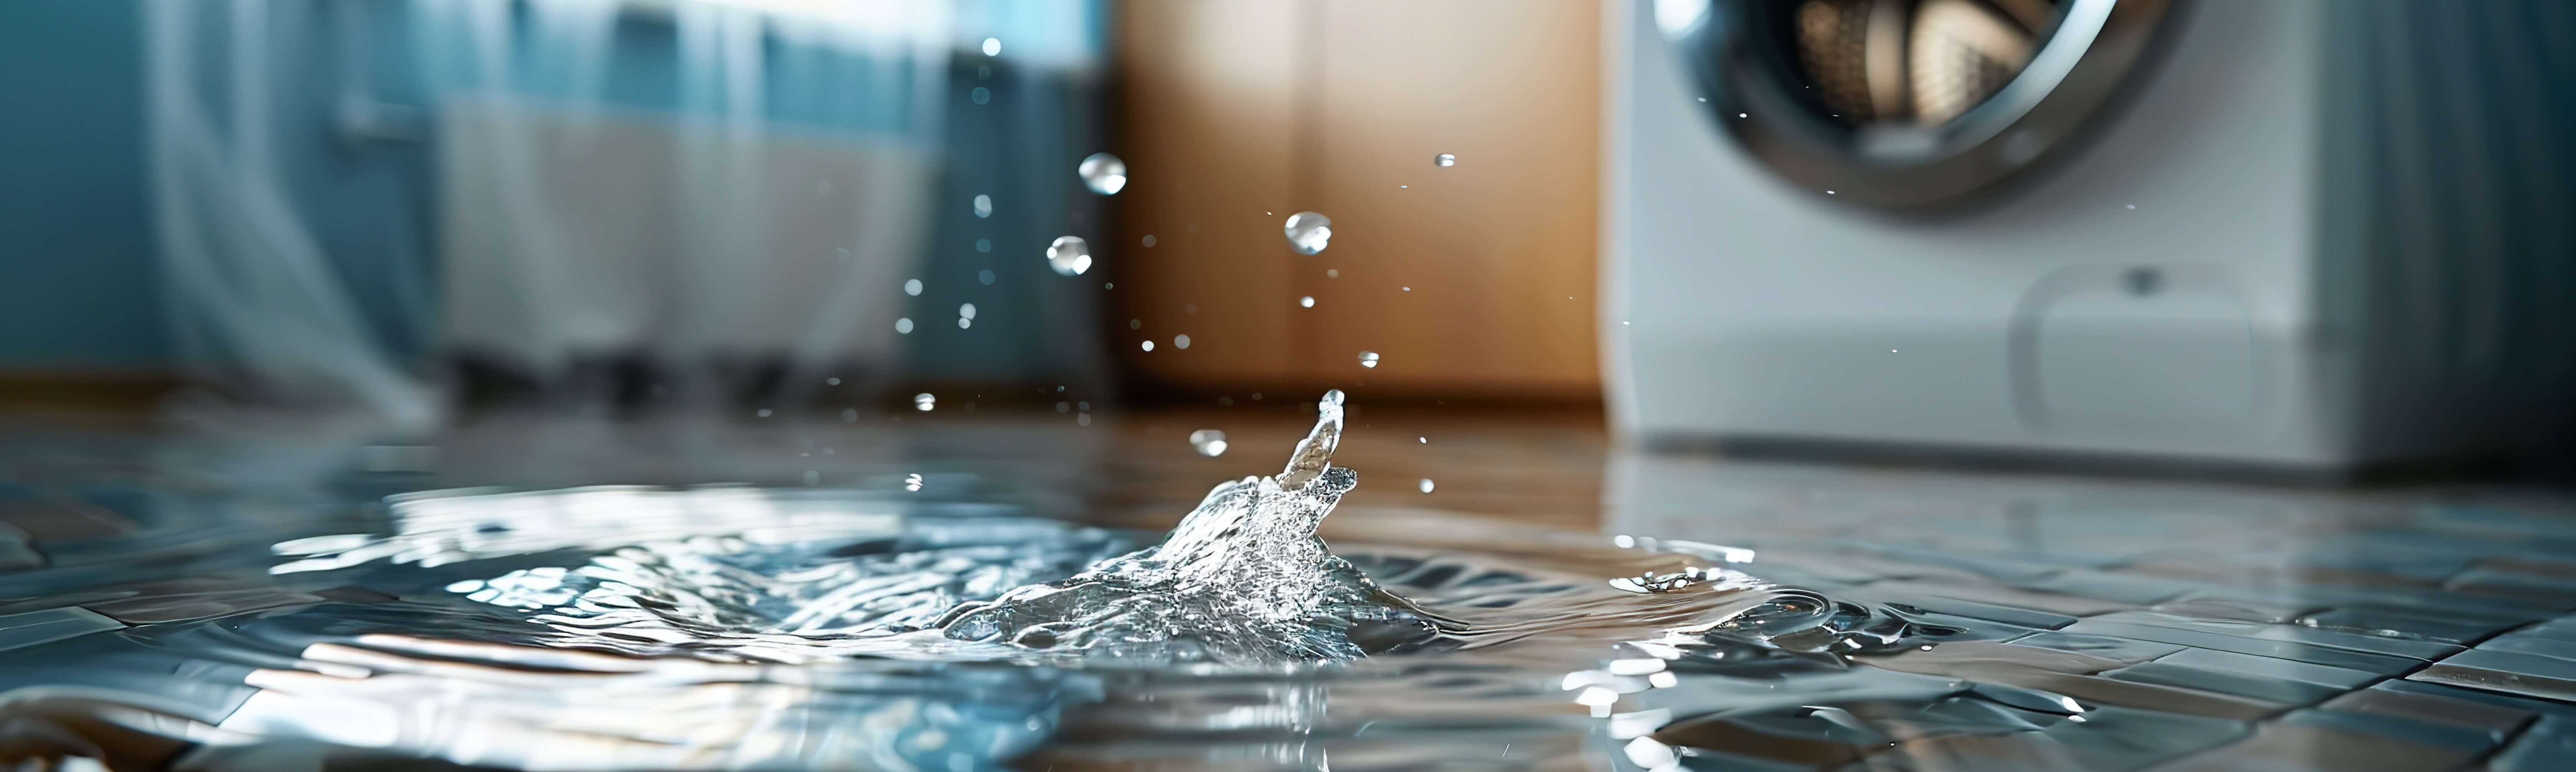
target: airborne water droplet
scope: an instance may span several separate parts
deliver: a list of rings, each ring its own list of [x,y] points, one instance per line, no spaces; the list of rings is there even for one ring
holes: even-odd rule
[[[1073,236],[1064,236],[1055,240],[1047,250],[1047,260],[1050,268],[1060,275],[1071,276],[1082,274],[1091,266],[1092,262],[1087,243],[1083,239]]]
[[[1330,219],[1316,212],[1301,212],[1288,217],[1283,230],[1287,239],[1299,254],[1313,255],[1325,250],[1332,235]]]
[[[1092,154],[1081,161],[1078,167],[1078,174],[1090,190],[1101,195],[1112,195],[1118,193],[1127,182],[1127,169],[1120,157],[1102,151]]]
[[[998,56],[1001,51],[1001,42],[996,38],[987,37],[982,43],[981,50],[988,56]]]
[[[895,329],[900,334],[907,334],[913,330],[914,324],[909,318],[899,318],[895,323]]]
[[[1153,351],[1155,347],[1155,343],[1149,339],[1140,343],[1142,351],[1149,352]]]
[[[973,303],[966,303],[960,305],[959,314],[962,318],[969,319],[973,319],[977,317],[977,310]]]
[[[1198,453],[1207,457],[1219,457],[1226,451],[1228,445],[1225,433],[1218,430],[1205,429],[1192,432],[1187,439]]]
[[[1372,351],[1364,351],[1359,353],[1358,358],[1359,363],[1364,367],[1373,368],[1377,366],[1380,360],[1380,355]]]
[[[977,194],[973,200],[973,212],[977,218],[989,218],[993,210],[991,197],[985,194]]]
[[[1429,478],[1422,478],[1417,485],[1421,493],[1428,494],[1433,492],[1435,488],[1435,482]]]
[[[934,395],[929,393],[920,393],[915,395],[914,400],[916,410],[926,412],[934,409],[936,399]]]
[[[1311,308],[1315,305],[1315,299],[1311,296],[1302,296],[1299,302],[1300,307]]]
[[[1456,157],[1452,154],[1443,153],[1435,156],[1434,162],[1436,166],[1443,167],[1447,167],[1454,166],[1456,162]]]
[[[1174,337],[1173,345],[1179,349],[1188,349],[1191,345],[1192,341],[1189,335],[1181,334]]]
[[[909,296],[919,296],[923,290],[923,285],[921,281],[917,279],[907,279],[903,286],[903,291]]]

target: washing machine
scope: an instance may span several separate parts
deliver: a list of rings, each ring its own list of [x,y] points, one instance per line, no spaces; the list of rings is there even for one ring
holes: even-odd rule
[[[2393,464],[2517,452],[2564,435],[2576,390],[2576,70],[2576,4],[2555,0],[1619,0],[1608,4],[1603,215],[1605,369],[1615,426],[1645,443],[1713,440],[1752,450],[1924,450],[1959,458],[2148,460],[2338,475]]]

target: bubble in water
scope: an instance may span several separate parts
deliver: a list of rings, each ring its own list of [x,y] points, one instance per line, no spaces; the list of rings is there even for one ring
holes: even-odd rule
[[[923,283],[918,279],[907,279],[903,286],[903,291],[909,296],[919,296],[923,290]]]
[[[1380,360],[1380,355],[1372,351],[1362,351],[1358,356],[1359,363],[1364,367],[1373,368],[1377,366]]]
[[[992,202],[990,196],[985,194],[978,194],[973,199],[973,211],[975,216],[979,218],[988,218],[992,213]]]
[[[1219,457],[1226,451],[1228,445],[1225,433],[1218,430],[1205,429],[1192,432],[1187,439],[1198,453],[1207,457]]]
[[[1078,173],[1088,188],[1099,195],[1112,195],[1118,193],[1127,182],[1127,169],[1122,160],[1113,154],[1102,152],[1090,155],[1079,163]]]
[[[1185,334],[1175,335],[1173,345],[1179,349],[1188,349],[1192,342],[1190,336]]]
[[[1312,308],[1315,304],[1315,299],[1311,296],[1304,296],[1300,298],[1299,305],[1305,308]]]
[[[1418,487],[1421,493],[1428,494],[1433,492],[1436,486],[1434,481],[1429,478],[1421,478],[1418,483]]]
[[[1051,269],[1060,275],[1072,276],[1084,273],[1093,264],[1086,241],[1077,236],[1064,236],[1055,240],[1047,250],[1047,260]]]
[[[935,406],[936,399],[934,395],[930,393],[920,393],[915,395],[914,400],[916,410],[925,412],[933,410]]]
[[[1149,352],[1153,351],[1155,347],[1155,343],[1149,339],[1140,343],[1142,351]]]
[[[1435,156],[1434,160],[1435,166],[1444,167],[1450,167],[1455,165],[1456,161],[1456,157],[1452,154],[1443,153]]]
[[[895,323],[895,329],[900,334],[907,334],[913,330],[914,324],[909,318],[899,318]]]
[[[1283,230],[1287,239],[1299,254],[1310,255],[1318,254],[1326,248],[1332,235],[1329,218],[1314,212],[1301,212],[1288,217]]]
[[[960,305],[958,313],[961,317],[967,319],[973,319],[977,317],[977,310],[974,304],[970,303],[966,303]]]

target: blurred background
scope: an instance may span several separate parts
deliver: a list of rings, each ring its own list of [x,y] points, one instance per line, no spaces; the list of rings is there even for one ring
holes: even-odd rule
[[[615,418],[902,410],[933,393],[941,406],[1102,414],[1141,404],[1228,408],[1331,387],[1449,410],[1497,408],[1601,424],[1641,444],[1873,458],[2099,460],[2119,471],[2185,463],[2327,474],[2468,457],[2522,470],[2563,451],[2571,369],[2569,233],[2570,163],[2565,10],[2552,4],[2284,3],[2251,10],[2145,0],[1882,3],[1075,0],[18,0],[0,9],[0,401],[10,412],[170,419],[219,412],[359,415],[418,432],[491,411]],[[1303,256],[1280,233],[1296,212],[1325,213],[1338,238]],[[1124,159],[1123,188],[1089,188],[1077,165],[1103,151]],[[1047,251],[1068,235],[1088,246],[1088,271],[1055,271]]]
[[[513,406],[616,411],[863,406],[924,391],[992,390],[1043,406],[1062,385],[1096,399],[1199,399],[1347,385],[1360,349],[1404,364],[1367,374],[1390,393],[1597,403],[1599,376],[1593,341],[1598,9],[1580,4],[1528,3],[1466,13],[1468,4],[758,0],[115,0],[8,3],[0,151],[0,293],[0,380],[13,407],[147,410],[178,397],[256,408],[358,410],[430,426],[461,409]],[[1301,258],[1279,236],[1280,221],[1297,210],[1332,211],[1338,228],[1372,233]],[[1115,199],[1085,190],[1076,162],[1102,150],[1123,154],[1135,181]],[[1098,266],[1075,278],[1050,271],[1044,252],[1065,235],[1085,238]],[[1429,160],[1443,151],[1489,162],[1439,170]]]

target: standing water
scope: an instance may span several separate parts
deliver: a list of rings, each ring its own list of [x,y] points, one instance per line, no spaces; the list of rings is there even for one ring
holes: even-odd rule
[[[1668,538],[1577,535],[1386,507],[1333,515],[1361,475],[1336,463],[1347,405],[1333,392],[1279,471],[1220,483],[1167,534],[1013,514],[1082,479],[945,462],[918,448],[881,467],[833,470],[827,487],[641,486],[402,493],[338,515],[284,489],[223,490],[203,474],[155,477],[155,510],[100,497],[106,472],[64,466],[65,450],[0,446],[0,469],[89,485],[17,499],[0,560],[0,761],[57,754],[105,756],[120,769],[312,770],[353,768],[698,769],[1763,769],[1786,768],[2135,769],[2182,761],[2223,768],[2562,769],[2576,707],[2562,677],[2576,595],[2554,577],[2575,534],[2564,522],[2478,502],[2407,501],[2322,508],[2314,497],[2140,491],[2033,482],[1999,493],[1936,480],[1649,460],[1617,471],[1630,520],[1681,531],[1723,520],[1760,550]],[[1516,471],[1453,468],[1438,501],[1524,495],[1537,482]],[[39,507],[146,513],[118,526],[25,519]],[[396,447],[367,456],[367,468],[417,468],[429,455]],[[347,496],[385,484],[360,475],[330,485]]]

